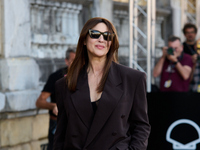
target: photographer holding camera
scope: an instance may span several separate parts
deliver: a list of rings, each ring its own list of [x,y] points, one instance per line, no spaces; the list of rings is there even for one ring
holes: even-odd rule
[[[166,91],[183,92],[187,92],[189,89],[190,77],[193,65],[192,59],[191,59],[190,55],[184,53],[182,44],[180,40],[180,38],[173,36],[168,39],[168,47],[163,47],[163,54],[154,68],[153,72],[153,76],[157,78],[160,74],[161,75],[160,84],[160,91]]]

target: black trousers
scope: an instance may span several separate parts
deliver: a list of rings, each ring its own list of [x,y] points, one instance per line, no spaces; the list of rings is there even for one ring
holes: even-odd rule
[[[53,150],[53,144],[54,136],[56,129],[57,125],[57,121],[55,120],[50,119],[49,124],[49,129],[48,138],[49,142],[47,150]]]

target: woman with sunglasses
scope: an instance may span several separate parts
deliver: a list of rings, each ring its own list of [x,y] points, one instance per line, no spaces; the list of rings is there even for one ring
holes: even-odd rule
[[[130,68],[121,65],[117,63],[117,52],[119,45],[117,33],[115,27],[107,20],[103,18],[92,18],[86,22],[81,32],[78,43],[76,52],[76,56],[68,72],[67,77],[60,80],[56,83],[56,89],[58,112],[58,122],[54,140],[54,150],[145,150],[147,146],[147,143],[150,130],[147,113],[146,86],[146,81],[145,74]]]

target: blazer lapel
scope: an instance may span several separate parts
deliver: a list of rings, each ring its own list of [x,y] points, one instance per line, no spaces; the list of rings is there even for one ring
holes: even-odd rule
[[[118,103],[123,93],[123,92],[120,87],[121,79],[120,74],[118,71],[115,63],[112,63],[111,67],[109,71],[108,77],[103,90],[102,95],[100,99],[98,107],[92,123],[85,145],[86,148],[92,141],[99,132],[108,119],[112,112],[114,110]]]
[[[76,91],[71,95],[71,99],[74,106],[80,118],[85,125],[88,129],[90,128],[93,117],[93,111],[90,100],[90,95],[89,91],[88,80],[86,70],[82,69],[84,70],[80,73],[79,79],[78,77],[77,87]]]

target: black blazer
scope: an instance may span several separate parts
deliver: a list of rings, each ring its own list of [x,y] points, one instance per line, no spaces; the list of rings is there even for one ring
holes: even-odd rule
[[[150,126],[148,120],[147,111],[146,88],[146,74],[113,62],[110,68],[107,80],[104,87],[95,116],[91,105],[87,75],[86,69],[81,72],[78,79],[76,91],[72,93],[67,89],[65,78],[58,80],[56,84],[56,92],[58,111],[57,127],[54,139],[54,150],[146,150],[150,130]]]

